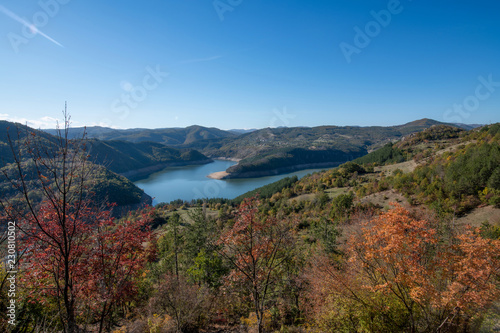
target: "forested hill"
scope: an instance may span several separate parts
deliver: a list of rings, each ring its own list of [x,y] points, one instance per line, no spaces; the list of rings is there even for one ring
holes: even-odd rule
[[[310,128],[269,128],[246,134],[230,140],[226,139],[217,144],[212,142],[204,148],[201,141],[194,145],[208,156],[217,156],[230,157],[242,159],[239,164],[228,169],[226,178],[232,178],[245,177],[250,175],[259,176],[276,173],[291,171],[298,168],[308,168],[334,166],[364,155],[388,143],[396,141],[404,137],[434,126],[444,126],[444,124],[430,119],[423,119],[398,126],[384,127],[375,126],[367,127],[360,127],[346,126],[342,127],[330,126],[325,126]],[[452,129],[458,127],[451,124]]]
[[[56,137],[41,131],[38,131],[23,125],[0,121],[0,148],[1,154],[0,177],[0,194],[3,202],[19,202],[21,198],[20,193],[8,179],[18,182],[19,176],[17,167],[14,163],[13,149],[20,158],[20,162],[24,169],[25,181],[31,200],[37,204],[42,196],[41,189],[37,188],[37,173],[24,145],[19,145],[28,135],[37,142],[36,146],[44,150],[40,155],[49,157],[55,155]],[[96,205],[107,202],[117,204],[114,215],[119,216],[131,210],[135,210],[145,204],[152,205],[152,199],[128,179],[113,172],[101,165],[88,161],[89,168],[93,169],[91,176],[85,180],[86,193],[93,193],[93,201]],[[10,136],[12,143],[12,148],[7,137]],[[101,159],[100,163],[105,165],[105,159]],[[57,184],[52,184],[52,188],[56,188]],[[47,181],[53,178],[46,177]]]
[[[89,139],[88,144],[89,153],[93,163],[105,166],[109,170],[126,176],[132,179],[136,179],[168,166],[172,166],[202,164],[211,162],[211,160],[198,151],[186,148],[179,149],[168,147],[162,144],[153,142],[140,142],[136,143],[127,141]],[[39,140],[42,140],[45,146],[50,147],[54,145],[57,136],[49,134],[44,131],[39,131],[26,126],[5,121],[0,121],[0,152],[2,157],[1,166],[13,162],[13,156],[8,142],[7,133],[9,133],[12,140],[17,139],[18,132],[21,139],[30,133],[36,133]],[[82,138],[83,132],[78,130],[74,131],[70,128],[70,132],[68,136],[74,139]]]
[[[208,163],[212,161],[199,152],[191,149],[174,149],[158,143],[148,142],[135,143],[123,141],[105,141],[92,139],[87,141],[86,146],[89,156],[89,162],[96,165],[91,179],[87,179],[88,190],[94,193],[96,202],[107,201],[117,203],[121,211],[127,211],[125,207],[136,208],[141,204],[151,204],[151,198],[129,180],[138,178],[169,166],[199,164]],[[1,174],[6,173],[12,179],[16,179],[14,161],[13,148],[24,164],[29,165],[29,159],[25,146],[18,143],[24,141],[27,137],[38,142],[38,146],[50,153],[57,147],[57,137],[43,131],[36,130],[27,126],[0,120],[0,164]],[[3,199],[14,198],[16,194],[11,185],[3,176],[0,180],[0,193]],[[28,181],[32,180],[28,174]],[[9,141],[9,136],[12,143],[12,147]]]
[[[135,143],[123,141],[112,140],[106,141],[93,139],[89,141],[91,149],[90,148],[91,159],[95,161],[99,164],[105,165],[109,170],[123,175],[130,179],[137,179],[170,166],[179,166],[211,163],[213,161],[194,149],[177,149],[169,147],[159,143],[149,142],[143,142]]]
[[[70,138],[81,137],[85,130],[88,137],[103,140],[120,140],[134,142],[144,142],[148,141],[173,146],[188,145],[194,142],[202,140],[229,138],[236,137],[235,133],[214,128],[209,128],[195,125],[184,128],[173,128],[143,129],[139,128],[135,129],[116,129],[96,126],[83,128],[70,128],[69,132]],[[51,134],[57,133],[55,129],[43,130]]]
[[[500,124],[495,124],[468,131],[443,125],[432,127],[385,146],[366,155],[333,169],[311,175],[287,184],[288,190],[275,184],[270,184],[262,190],[263,196],[269,198],[275,195],[291,199],[314,194],[352,192],[359,202],[367,202],[387,208],[390,200],[405,201],[414,206],[424,206],[440,214],[460,217],[479,207],[485,208],[489,205],[500,207]],[[496,215],[491,222],[500,222],[499,210],[495,210]],[[473,220],[474,224],[480,225],[483,220]],[[267,188],[277,189],[270,193]],[[261,193],[259,188],[252,193]]]
[[[0,167],[2,167],[6,164],[14,162],[14,160],[9,142],[9,135],[11,141],[15,144],[18,137],[23,138],[31,132],[38,134],[38,139],[45,143],[48,147],[54,143],[55,138],[54,136],[44,132],[35,130],[24,125],[16,123],[9,122],[4,120],[0,120]]]
[[[320,149],[320,150],[301,148],[283,148],[249,158],[243,160],[239,163],[227,169],[228,175],[224,178],[246,178],[266,176],[285,173],[303,169],[316,168],[325,168],[337,166],[367,153],[366,149],[360,148],[328,149]]]
[[[230,131],[198,126],[191,126],[186,128],[136,129],[121,130],[98,127],[91,127],[86,129],[89,137],[108,140],[121,140],[136,143],[150,143],[164,144],[180,149],[194,149],[211,158],[231,158],[241,160],[239,164],[227,170],[229,178],[255,177],[281,173],[306,168],[334,166],[364,155],[386,144],[433,126],[445,124],[434,120],[425,118],[402,125],[385,127],[379,126],[360,127],[352,126],[287,127],[261,129],[238,135]],[[162,150],[171,156],[171,149],[164,149],[157,146],[149,146],[146,150]],[[70,136],[83,134],[83,128],[70,129]],[[124,163],[113,163],[118,166],[134,164],[131,160]],[[128,160],[124,155],[114,157],[114,160]],[[465,125],[446,124],[457,128],[461,126],[469,128]],[[127,150],[134,151],[136,147],[132,146]],[[111,169],[118,172],[124,172],[123,170]],[[140,167],[147,171],[148,166]],[[197,153],[190,153],[200,157]],[[114,155],[107,152],[108,156]]]

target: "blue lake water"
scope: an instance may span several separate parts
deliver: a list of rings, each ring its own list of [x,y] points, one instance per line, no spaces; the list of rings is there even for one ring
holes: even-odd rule
[[[276,181],[286,177],[296,175],[300,178],[307,174],[323,169],[310,169],[281,175],[256,178],[240,179],[218,180],[211,179],[206,176],[212,173],[225,170],[236,163],[232,161],[217,160],[212,163],[203,165],[194,166],[174,167],[165,169],[151,175],[146,179],[135,182],[138,187],[142,189],[149,195],[154,198],[154,204],[162,202],[169,202],[178,199],[189,201],[194,199],[209,198],[225,198],[232,199],[242,194],[262,186]]]

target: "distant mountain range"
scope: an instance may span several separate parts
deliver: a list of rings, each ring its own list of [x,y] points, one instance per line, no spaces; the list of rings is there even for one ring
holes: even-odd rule
[[[124,213],[129,209],[137,208],[140,204],[151,204],[152,199],[130,181],[132,179],[137,179],[170,166],[177,166],[203,164],[213,161],[196,150],[185,148],[172,148],[160,143],[152,142],[134,142],[114,140],[101,140],[93,138],[88,140],[87,148],[90,162],[96,165],[96,170],[88,181],[89,185],[89,191],[95,193],[98,202],[108,200],[119,205],[118,210]],[[57,133],[57,131],[40,131],[23,125],[0,120],[0,175],[5,171],[15,177],[15,171],[12,164],[14,160],[9,139],[9,135],[15,151],[21,151],[22,159],[28,162],[28,156],[22,153],[26,150],[18,144],[18,140],[22,140],[31,133],[35,133],[41,144],[49,151],[56,146],[57,137],[47,132]],[[11,185],[4,178],[0,176],[0,195],[4,198],[17,195]],[[70,137],[75,139],[83,134],[83,129],[71,129]],[[94,128],[92,134],[110,132],[103,128]]]
[[[362,126],[329,126],[307,127],[286,127],[255,129],[240,129],[222,130],[217,128],[195,125],[184,128],[167,128],[147,129],[143,128],[121,129],[116,129],[105,127],[96,126],[90,127],[77,127],[69,129],[69,138],[77,138],[81,137],[85,131],[88,138],[93,138],[101,140],[119,140],[133,142],[153,142],[175,147],[180,146],[188,147],[193,146],[204,146],[199,142],[204,142],[208,146],[212,143],[222,141],[229,142],[236,138],[246,141],[265,136],[273,135],[284,136],[299,132],[307,133],[307,137],[318,135],[341,133],[348,136],[351,133],[384,132],[389,135],[396,134],[396,136],[404,135],[427,128],[434,125],[447,125],[462,128],[468,130],[481,126],[482,125],[453,124],[445,123],[425,118],[402,125],[385,127],[379,126],[360,127]],[[57,129],[44,129],[43,131],[53,135],[57,133]]]
[[[143,129],[139,128],[131,129],[116,129],[98,126],[85,128],[81,127],[77,128],[70,128],[69,135],[72,138],[82,137],[85,130],[88,138],[95,138],[101,140],[120,140],[134,142],[143,142],[147,141],[159,143],[166,145],[173,146],[187,145],[200,140],[204,140],[236,137],[237,134],[215,128],[210,128],[195,125],[184,128],[175,128]],[[43,130],[51,134],[56,134],[57,130],[53,129]]]
[[[234,178],[263,176],[292,171],[299,169],[334,166],[365,155],[369,152],[379,148],[387,143],[396,141],[406,136],[434,126],[441,125],[453,127],[460,127],[454,124],[447,124],[430,119],[421,119],[402,125],[385,127],[377,126],[362,127],[350,126],[332,126],[281,128],[268,128],[241,135],[235,138],[227,138],[217,141],[200,141],[190,145],[208,156],[215,157],[220,156],[241,159],[238,164],[228,169],[225,178]]]
[[[445,123],[425,118],[401,125],[384,127],[380,126],[370,126],[366,127],[352,126],[288,127],[226,131],[215,128],[209,128],[195,125],[185,128],[141,129],[127,129],[121,130],[99,127],[90,127],[86,129],[88,137],[103,140],[120,140],[135,143],[148,142],[165,145],[180,149],[193,149],[211,158],[230,158],[240,160],[239,164],[227,170],[229,174],[227,178],[256,176],[279,173],[307,167],[335,165],[365,155],[389,142],[398,140],[407,135],[438,125],[444,125],[462,128],[468,130],[476,125],[452,124]],[[70,132],[70,136],[82,136],[84,128],[73,128]],[[48,130],[50,134],[56,130]]]
[[[129,179],[138,179],[169,166],[177,166],[209,163],[214,158],[230,158],[239,160],[238,164],[226,170],[225,178],[256,177],[283,173],[306,168],[331,167],[363,156],[387,144],[430,128],[444,127],[470,130],[477,125],[448,124],[429,119],[421,119],[403,125],[386,127],[378,126],[361,127],[349,126],[287,127],[228,131],[200,126],[192,126],[185,128],[142,129],[115,129],[102,127],[74,128],[69,129],[69,137],[75,139],[83,137],[85,130],[89,143],[88,148],[91,161],[99,166],[99,170],[90,182],[94,186],[92,190],[101,197],[128,207],[151,201],[151,198],[133,184]],[[21,138],[28,133],[36,132],[43,144],[50,148],[56,139],[57,130],[39,131],[22,125],[0,120],[0,167],[7,171],[13,161],[12,154],[7,135],[8,131],[14,141],[17,137],[17,128]],[[8,184],[0,182],[0,195],[7,196],[10,192]]]

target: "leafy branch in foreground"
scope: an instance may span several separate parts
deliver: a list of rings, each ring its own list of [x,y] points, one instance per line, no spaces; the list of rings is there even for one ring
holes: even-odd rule
[[[29,311],[15,329],[19,331],[27,330],[50,329],[71,333],[79,331],[82,324],[97,324],[99,332],[109,328],[111,309],[119,300],[124,302],[134,291],[133,279],[137,277],[149,252],[142,244],[150,239],[148,214],[139,219],[117,224],[111,217],[111,206],[94,201],[93,193],[88,190],[86,182],[92,175],[95,165],[88,160],[85,133],[80,139],[68,139],[70,117],[64,110],[64,129],[58,129],[58,136],[48,145],[40,132],[26,132],[23,137],[18,133],[18,141],[9,140],[14,162],[11,166],[17,171],[13,174],[5,172],[4,176],[18,194],[19,200],[2,201],[3,219],[16,221],[20,242],[19,249],[24,254],[19,266],[23,293],[22,298],[24,308],[45,308],[44,312],[59,320],[48,327],[46,318],[39,317],[37,311]],[[41,193],[40,198],[34,197],[33,192]]]

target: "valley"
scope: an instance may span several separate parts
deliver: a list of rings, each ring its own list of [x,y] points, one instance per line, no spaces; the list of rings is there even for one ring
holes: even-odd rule
[[[190,143],[168,146],[160,142],[74,138],[68,140],[76,149],[68,152],[88,161],[89,172],[80,188],[92,203],[90,214],[112,213],[116,221],[83,234],[90,240],[107,232],[118,232],[127,226],[127,238],[111,238],[121,246],[137,246],[131,252],[144,263],[135,276],[126,279],[131,283],[170,286],[173,290],[150,291],[142,288],[142,294],[129,294],[137,303],[129,308],[142,309],[157,304],[156,293],[180,297],[179,301],[171,299],[175,307],[189,306],[197,316],[174,319],[169,315],[155,326],[167,327],[178,320],[185,320],[195,327],[216,331],[221,328],[232,331],[237,327],[256,328],[252,313],[236,306],[219,312],[229,302],[251,305],[242,286],[232,279],[237,272],[228,253],[238,245],[237,256],[258,255],[260,273],[266,270],[273,281],[257,277],[251,288],[274,287],[277,293],[267,296],[267,301],[275,306],[287,305],[282,314],[266,315],[263,326],[272,328],[285,327],[301,330],[307,325],[318,327],[342,326],[355,331],[371,319],[362,312],[353,312],[354,321],[349,321],[340,313],[326,321],[323,316],[339,301],[350,311],[367,305],[378,310],[371,317],[387,311],[396,323],[380,323],[383,332],[407,324],[408,311],[401,307],[400,298],[390,289],[378,293],[386,286],[368,278],[373,271],[359,270],[356,252],[372,265],[409,265],[413,270],[428,269],[428,289],[436,288],[436,298],[447,297],[459,278],[452,276],[446,284],[437,284],[450,269],[459,276],[465,270],[478,274],[495,266],[500,245],[500,124],[469,129],[423,120],[395,128],[342,128],[339,135],[333,128],[309,129],[268,129],[224,138],[195,140]],[[56,175],[53,181],[38,167],[46,165],[44,159],[58,161],[60,142],[57,136],[4,121],[5,134],[15,137],[11,129],[21,130],[16,142],[3,137],[0,146],[6,155],[10,149],[18,154],[1,168],[4,179],[0,186],[7,213],[23,201],[12,182],[19,168],[24,170],[28,199],[35,205],[43,204],[38,198],[58,187],[59,173],[64,174],[56,162],[50,170]],[[473,281],[460,281],[468,287],[454,296],[452,302],[461,302],[468,289],[480,294],[488,309],[469,305],[471,311],[485,319],[479,324],[485,333],[500,322],[494,307],[499,306],[496,286],[489,277],[483,277],[480,287]],[[439,327],[439,312],[454,313],[447,306],[435,308],[429,299],[421,304],[431,309],[428,315],[414,314],[414,320]],[[158,315],[136,315],[134,323],[151,328]],[[387,280],[417,291],[413,281],[401,283],[399,275],[387,275]],[[355,299],[331,280],[332,274],[360,297]],[[279,264],[271,269],[264,266],[270,252],[280,257]],[[114,326],[122,332],[133,323],[128,318]],[[73,178],[88,169],[76,162],[76,171],[67,174]],[[241,143],[244,151],[215,159],[215,155],[236,150]],[[147,244],[155,244],[155,257],[146,257]],[[36,158],[32,144],[46,152],[43,159]],[[437,243],[439,251],[446,251],[446,262],[432,250]],[[227,288],[235,292],[220,298],[221,288]],[[416,252],[425,257],[425,262],[412,261]],[[363,279],[370,290],[358,286],[358,279]],[[105,202],[115,202],[113,208],[102,208]],[[85,252],[100,244],[97,237],[97,243],[88,244]],[[208,302],[194,306],[191,302],[198,299]],[[383,300],[384,308],[378,308],[378,298]],[[129,257],[120,258],[127,268]],[[433,269],[434,264],[444,266],[444,270]],[[464,251],[448,244],[460,244]],[[419,281],[421,274],[410,278]],[[295,294],[296,302],[287,298]],[[251,241],[237,239],[248,236]],[[38,321],[34,313],[30,320]]]
[[[303,1],[95,1],[37,0],[0,2],[0,233],[0,333],[500,333],[500,19],[500,1]]]
[[[70,129],[70,137],[81,136],[85,130],[88,137],[106,141],[121,141],[145,145],[163,144],[176,149],[188,149],[193,152],[199,152],[211,159],[219,159],[224,158],[238,161],[238,164],[226,170],[227,174],[216,176],[223,179],[261,177],[286,173],[303,169],[333,167],[365,155],[369,152],[411,134],[443,123],[429,119],[422,119],[402,125],[386,127],[329,126],[286,128],[268,128],[246,132],[226,131],[215,128],[207,128],[199,126],[191,126],[186,128],[140,129],[119,130],[99,127],[81,128]],[[196,163],[202,163],[203,158],[199,155],[192,160]],[[467,125],[457,125],[451,124],[454,128],[467,127]],[[147,176],[147,168],[144,173],[139,173],[140,176]],[[158,167],[149,171],[159,171]]]

